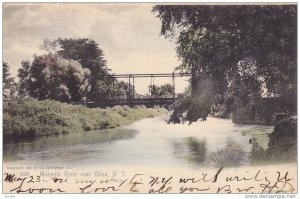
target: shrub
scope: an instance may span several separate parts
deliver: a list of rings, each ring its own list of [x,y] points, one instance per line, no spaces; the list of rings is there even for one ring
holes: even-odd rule
[[[3,124],[3,132],[5,141],[25,139],[31,139],[37,137],[64,134],[77,133],[89,130],[95,130],[113,128],[147,117],[150,117],[167,112],[163,109],[149,109],[143,108],[134,109],[127,107],[118,106],[111,108],[104,109],[96,108],[91,109],[81,105],[72,105],[51,100],[38,101],[30,99],[18,102],[4,102],[3,109],[3,117],[4,115]]]

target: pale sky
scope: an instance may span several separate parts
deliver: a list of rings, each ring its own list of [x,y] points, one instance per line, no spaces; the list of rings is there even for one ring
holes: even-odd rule
[[[156,13],[151,12],[153,4],[147,4],[135,3],[125,4],[99,3],[95,4],[77,3],[45,3],[41,4],[9,3],[5,3],[3,7],[3,60],[11,66],[11,74],[16,77],[21,60],[27,60],[32,61],[34,54],[41,54],[45,53],[38,48],[44,38],[55,39],[59,37],[64,38],[88,38],[93,39],[97,42],[104,53],[108,68],[112,69],[112,72],[117,74],[132,73],[171,73],[180,63],[176,55],[175,47],[176,47],[175,41],[171,41],[160,35],[161,22],[159,18],[156,18]],[[138,93],[147,90],[148,79],[144,79],[136,83]],[[176,80],[176,92],[181,92],[186,86],[186,82],[183,78]],[[171,83],[171,80],[155,79],[156,84],[167,83]]]

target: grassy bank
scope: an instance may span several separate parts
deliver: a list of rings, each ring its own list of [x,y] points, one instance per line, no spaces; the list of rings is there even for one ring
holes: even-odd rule
[[[78,105],[73,106],[73,105],[47,100],[43,101],[29,100],[17,102],[4,102],[3,107],[3,126],[4,140],[6,141],[28,139],[45,136],[64,134],[77,133],[89,130],[98,130],[102,129],[113,128],[130,123],[143,118],[153,117],[167,112],[165,109],[136,108],[136,109],[126,107],[118,106],[111,108],[104,109],[96,108],[91,109],[84,106]]]

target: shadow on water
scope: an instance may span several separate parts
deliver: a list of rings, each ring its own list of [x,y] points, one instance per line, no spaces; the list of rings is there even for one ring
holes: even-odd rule
[[[191,158],[190,159],[196,163],[203,163],[205,161],[206,149],[206,144],[205,140],[203,140],[199,141],[199,140],[193,137],[188,137],[186,140],[188,146],[190,150],[191,156]]]
[[[4,161],[8,162],[12,161],[29,159],[44,160],[58,159],[61,160],[67,160],[69,156],[71,159],[75,157],[78,160],[87,156],[91,156],[97,153],[101,153],[103,147],[100,145],[110,144],[118,140],[125,140],[133,138],[136,134],[136,131],[129,129],[117,128],[115,129],[101,130],[93,131],[89,131],[81,133],[73,134],[66,134],[55,136],[43,137],[34,140],[21,143],[8,143],[4,144],[3,149],[3,153]]]
[[[247,152],[244,148],[243,145],[233,140],[229,139],[226,140],[226,146],[219,148],[217,148],[215,152],[208,152],[207,145],[205,140],[199,140],[195,137],[187,137],[183,143],[178,141],[173,143],[174,149],[174,153],[180,158],[186,160],[192,164],[197,166],[228,167],[237,167],[245,165],[261,165],[281,163],[294,161],[296,154],[296,149],[294,154],[293,152],[286,153],[282,152],[279,154],[272,148],[265,149],[257,144],[256,140],[254,138],[250,139],[248,144],[252,145],[251,151]]]
[[[199,140],[195,137],[187,137],[182,141],[175,141],[173,142],[174,154],[178,157],[186,160],[191,163],[196,165],[200,165],[203,164],[206,158],[207,149],[205,140]]]
[[[222,166],[227,167],[235,167],[243,165],[249,165],[251,156],[249,152],[248,154],[243,148],[243,146],[233,140],[227,139],[225,147],[220,148],[215,151],[208,151],[207,147],[208,147],[205,140],[199,140],[195,137],[187,137],[183,143],[178,141],[173,143],[174,148],[174,152],[177,157],[184,159],[196,166],[209,166],[218,167]]]

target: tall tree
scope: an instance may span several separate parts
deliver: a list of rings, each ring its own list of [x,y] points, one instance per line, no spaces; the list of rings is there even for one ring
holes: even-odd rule
[[[30,68],[31,66],[29,61],[22,61],[21,63],[21,67],[18,71],[19,85],[18,93],[19,93],[20,98],[24,98],[28,96],[29,83],[30,73]]]
[[[72,60],[67,60],[57,56],[49,54],[50,55],[36,56],[32,63],[30,70],[29,85],[28,89],[31,97],[36,98],[40,100],[48,99],[52,99],[65,102],[78,101],[84,97],[87,90],[88,82],[86,81],[90,75],[90,71],[86,68],[82,68],[79,62]]]
[[[182,108],[182,119],[192,122],[200,119],[204,119],[219,105],[225,101],[230,101],[234,104],[242,103],[252,97],[260,97],[263,91],[267,96],[276,98],[287,103],[296,110],[296,86],[297,54],[297,5],[291,5],[187,5],[158,5],[153,8],[153,12],[157,13],[162,22],[161,34],[167,37],[176,37],[177,43],[177,52],[182,62],[180,70],[192,73],[191,84],[191,98],[185,102],[185,108]],[[196,111],[194,107],[200,102],[207,101],[210,108]],[[208,90],[203,82],[210,81],[209,95],[205,94]],[[184,109],[188,114],[183,114]]]
[[[93,100],[105,99],[105,96],[107,92],[107,88],[105,88],[106,84],[105,84],[103,76],[108,74],[109,70],[106,66],[106,61],[104,58],[103,51],[99,47],[99,46],[94,40],[85,38],[81,38],[75,39],[76,38],[65,39],[59,38],[52,41],[45,39],[41,47],[51,53],[54,53],[65,59],[69,59],[74,60],[79,62],[83,68],[88,68],[91,72],[89,80],[91,87],[89,94],[89,98]]]
[[[16,85],[13,77],[11,77],[11,75],[9,71],[10,67],[6,62],[3,62],[3,97],[6,99],[11,99],[16,93]]]

